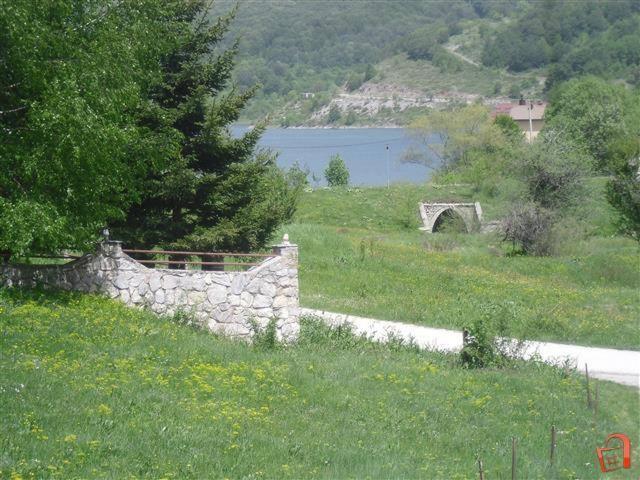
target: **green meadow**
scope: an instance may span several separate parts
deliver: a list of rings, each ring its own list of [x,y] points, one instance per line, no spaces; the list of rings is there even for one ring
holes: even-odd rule
[[[420,351],[397,342],[384,346],[356,338],[345,330],[331,330],[307,318],[297,345],[277,347],[262,339],[254,346],[227,340],[180,324],[180,318],[161,318],[94,295],[4,291],[0,291],[0,445],[0,477],[13,479],[48,478],[242,478],[477,478],[476,457],[482,458],[487,478],[510,478],[512,437],[516,437],[518,478],[598,478],[595,449],[610,432],[622,431],[630,436],[638,456],[637,391],[607,382],[598,382],[600,405],[597,415],[586,406],[584,381],[576,373],[535,363],[515,364],[503,369],[466,370],[460,367],[456,357]],[[558,432],[555,464],[549,463],[550,429],[553,423]],[[640,473],[635,462],[632,474]]]
[[[571,219],[559,226],[558,252],[554,256],[540,258],[510,255],[510,246],[503,244],[498,234],[426,233],[419,231],[418,201],[480,201],[486,218],[490,220],[499,218],[509,206],[508,193],[500,197],[474,193],[470,187],[397,185],[390,188],[319,189],[304,194],[294,223],[283,228],[300,247],[301,304],[307,307],[424,325],[459,329],[471,323],[479,315],[490,313],[506,320],[510,334],[521,338],[633,349],[640,348],[640,250],[637,242],[615,235],[614,215],[603,196],[604,179],[592,179],[589,184],[590,194],[586,202],[571,212]]]

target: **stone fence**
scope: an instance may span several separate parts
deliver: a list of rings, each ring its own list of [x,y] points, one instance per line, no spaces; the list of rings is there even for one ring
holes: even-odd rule
[[[273,256],[247,271],[229,272],[213,271],[157,269],[148,268],[122,252],[121,242],[110,241],[101,243],[95,252],[63,265],[0,264],[0,286],[57,288],[85,292],[101,292],[128,305],[145,307],[159,314],[171,314],[181,311],[190,314],[199,325],[212,331],[235,337],[250,338],[254,332],[253,323],[263,329],[271,319],[275,319],[278,339],[285,341],[295,340],[299,331],[298,261],[298,247],[289,243],[286,234],[281,244],[273,247]]]

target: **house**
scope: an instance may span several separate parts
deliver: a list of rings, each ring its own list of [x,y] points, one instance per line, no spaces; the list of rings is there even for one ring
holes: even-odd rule
[[[509,115],[518,125],[524,133],[526,139],[529,143],[535,139],[544,125],[544,114],[547,104],[546,102],[527,102],[521,98],[518,104],[508,103],[497,104],[494,108],[493,115],[495,116],[501,114]]]

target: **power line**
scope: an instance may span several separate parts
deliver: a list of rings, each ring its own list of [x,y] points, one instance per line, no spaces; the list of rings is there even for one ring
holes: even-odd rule
[[[266,145],[262,145],[265,147],[277,149],[317,149],[336,148],[340,148],[362,146],[378,144],[388,144],[388,143],[402,140],[406,140],[406,137],[399,137],[390,139],[378,141],[357,143],[351,144],[327,145],[321,145],[299,146],[284,146]]]

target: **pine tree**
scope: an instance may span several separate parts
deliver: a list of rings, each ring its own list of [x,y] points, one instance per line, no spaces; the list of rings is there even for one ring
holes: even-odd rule
[[[148,139],[161,150],[161,160],[146,183],[140,201],[130,210],[126,221],[116,226],[114,231],[130,245],[213,251],[221,249],[235,251],[254,249],[263,246],[275,229],[292,214],[298,190],[275,165],[275,157],[269,153],[257,150],[256,145],[265,125],[260,125],[239,138],[231,137],[228,127],[238,119],[241,110],[255,90],[240,92],[229,82],[238,45],[216,54],[214,50],[227,31],[235,11],[213,22],[209,20],[208,1],[182,1],[183,7],[174,24],[176,42],[162,61],[163,79],[151,92],[139,120],[149,133]]]

